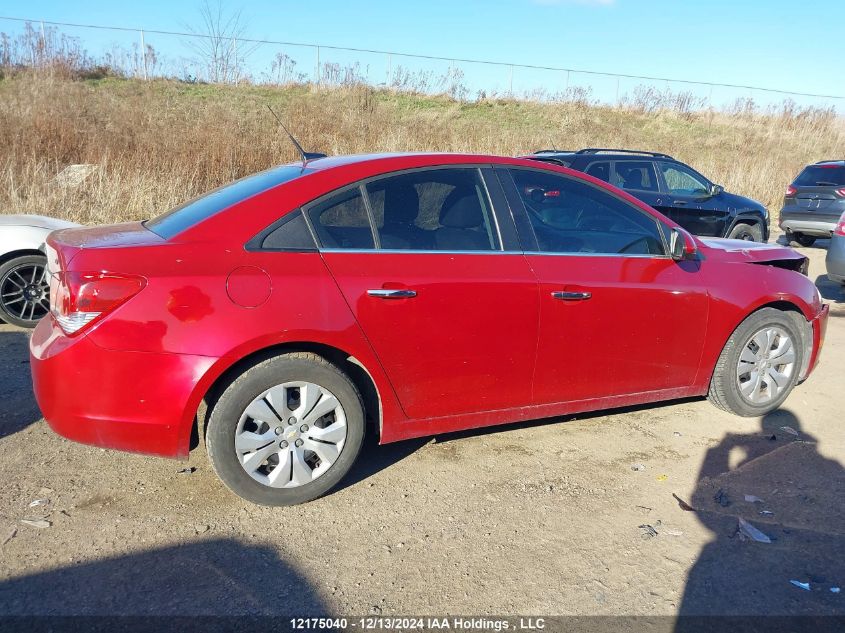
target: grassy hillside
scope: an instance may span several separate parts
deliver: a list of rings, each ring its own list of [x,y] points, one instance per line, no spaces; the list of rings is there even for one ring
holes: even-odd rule
[[[202,192],[239,177],[294,158],[290,142],[280,135],[264,104],[270,104],[280,112],[307,149],[334,154],[379,151],[426,150],[518,154],[552,146],[569,149],[590,146],[638,148],[666,152],[690,164],[730,190],[760,200],[777,212],[785,186],[806,162],[845,156],[845,123],[828,112],[796,111],[787,104],[777,113],[721,112],[688,113],[644,108],[603,107],[576,102],[548,103],[502,100],[461,103],[445,97],[420,96],[362,87],[322,89],[311,86],[278,87],[197,85],[161,80],[148,82],[114,79],[75,81],[23,73],[0,81],[0,213],[36,213],[68,218],[85,223],[101,223],[150,217]],[[100,168],[79,186],[64,186],[53,179],[65,166],[77,163],[93,163]]]

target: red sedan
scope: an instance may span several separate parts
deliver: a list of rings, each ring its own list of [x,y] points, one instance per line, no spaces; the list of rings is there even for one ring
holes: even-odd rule
[[[706,394],[716,405],[743,416],[759,416],[777,407],[816,364],[828,313],[806,271],[806,259],[790,248],[693,237],[651,208],[622,191],[582,173],[529,160],[474,155],[418,154],[325,158],[277,167],[230,184],[147,222],[56,232],[47,241],[52,313],[38,324],[31,341],[33,381],[38,402],[50,426],[64,437],[99,446],[174,457],[187,456],[201,400],[208,404],[205,438],[213,467],[230,490],[258,504],[285,505],[313,499],[329,490],[349,471],[361,448],[367,421],[371,421],[382,443],[455,430]]]

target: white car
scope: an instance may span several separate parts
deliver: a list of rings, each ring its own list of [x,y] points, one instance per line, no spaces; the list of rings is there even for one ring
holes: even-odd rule
[[[41,249],[48,234],[55,230],[79,226],[74,223],[47,217],[31,215],[0,215],[0,319],[8,323],[22,327],[33,327],[49,310],[49,285],[46,273],[46,257]]]

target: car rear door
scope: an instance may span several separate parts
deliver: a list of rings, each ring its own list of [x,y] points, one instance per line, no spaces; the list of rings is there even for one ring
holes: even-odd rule
[[[518,226],[531,231],[526,256],[540,283],[540,326],[534,386],[534,404],[580,401],[687,387],[694,383],[706,332],[708,299],[694,262],[677,263],[666,255],[665,239],[657,219],[611,193],[579,179],[536,169],[514,168],[501,173],[504,186],[514,188],[509,200],[522,203],[515,211]]]
[[[498,183],[490,168],[460,166],[402,171],[361,182],[306,207],[309,222],[320,243],[322,256],[392,383],[404,411],[410,418],[421,419],[523,406],[531,403],[531,384],[537,340],[538,316],[537,282],[523,254],[518,249],[518,240]]]
[[[657,208],[663,204],[665,195],[661,191],[656,169],[653,160],[620,160],[613,163],[612,177],[610,182],[651,206]]]
[[[719,196],[710,195],[711,183],[695,171],[677,162],[656,161],[663,192],[661,204],[655,206],[656,209],[695,235],[715,237],[724,237],[732,219],[730,209]]]

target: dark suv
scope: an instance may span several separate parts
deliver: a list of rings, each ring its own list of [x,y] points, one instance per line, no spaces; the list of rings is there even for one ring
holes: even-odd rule
[[[780,213],[779,225],[785,232],[788,238],[797,242],[803,246],[809,246],[819,237],[827,238],[832,235],[842,214],[845,210],[845,160],[827,160],[806,166],[786,190],[783,207]]]
[[[589,148],[576,151],[540,150],[527,158],[554,163],[584,172],[621,188],[648,204],[696,235],[767,242],[769,235],[769,215],[767,209],[759,202],[727,192],[690,167],[665,154],[633,150]]]

